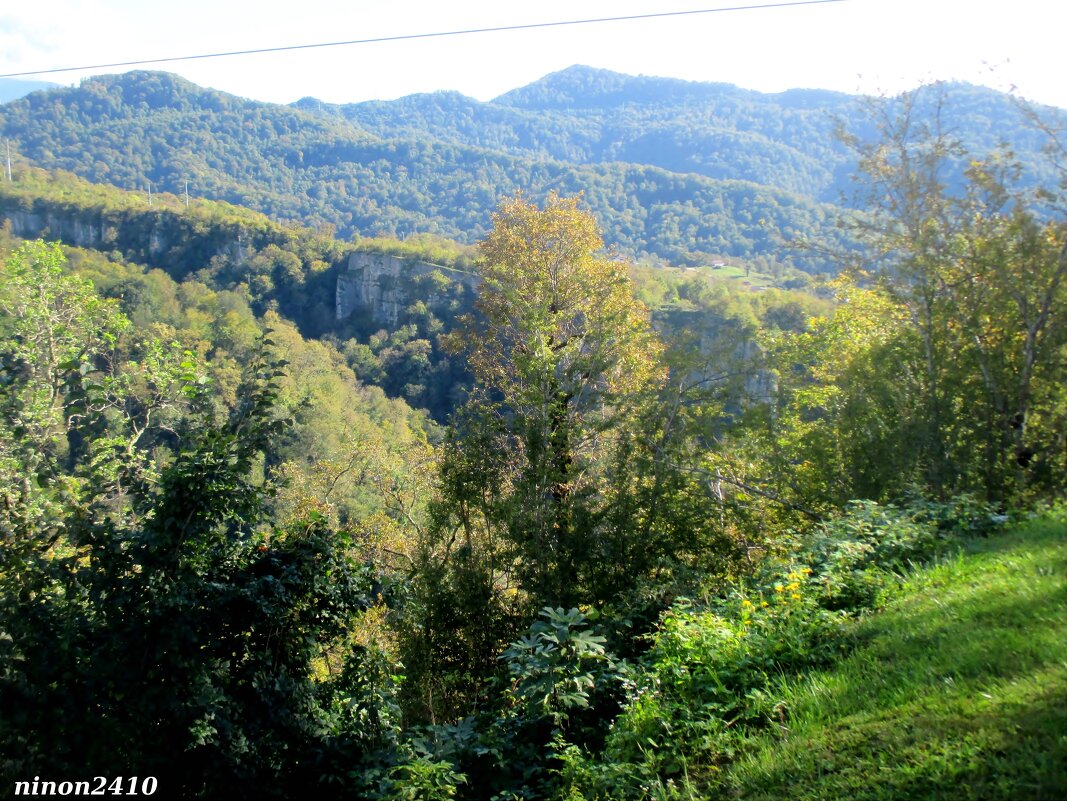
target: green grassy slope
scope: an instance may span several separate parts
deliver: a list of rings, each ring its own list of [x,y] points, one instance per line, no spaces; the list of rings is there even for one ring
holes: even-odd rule
[[[784,700],[790,712],[786,730],[753,738],[748,757],[732,766],[726,778],[734,796],[747,799],[954,799],[1067,799],[1067,524],[1062,516],[1026,522],[1005,534],[969,544],[960,554],[913,573],[884,611],[859,625],[863,645],[832,669],[806,677],[786,689]]]

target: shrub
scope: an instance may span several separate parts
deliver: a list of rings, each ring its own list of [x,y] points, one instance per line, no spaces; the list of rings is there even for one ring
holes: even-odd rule
[[[786,725],[788,710],[781,699],[782,678],[828,664],[849,648],[847,620],[875,606],[896,572],[935,553],[959,536],[983,533],[996,523],[990,509],[969,498],[942,503],[918,499],[901,506],[856,501],[840,516],[817,527],[800,542],[792,542],[788,558],[770,560],[751,577],[701,602],[680,599],[663,616],[637,669],[629,702],[609,733],[602,761],[571,747],[560,754],[566,785],[583,798],[688,797],[693,786],[715,785],[719,767],[733,759],[742,735],[755,729]]]

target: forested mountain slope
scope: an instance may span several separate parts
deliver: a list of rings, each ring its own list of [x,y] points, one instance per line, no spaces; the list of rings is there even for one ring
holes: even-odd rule
[[[873,133],[864,113],[864,98],[825,90],[795,89],[770,95],[729,85],[620,74],[576,65],[485,103],[451,92],[415,95],[391,101],[332,106],[307,97],[294,105],[305,110],[342,117],[384,137],[429,137],[442,141],[539,156],[577,164],[615,162],[647,164],[675,172],[694,173],[721,180],[745,180],[794,192],[813,199],[836,203],[851,189],[848,177],[856,168],[854,157],[834,135],[839,124],[852,133],[869,138]],[[990,89],[962,84],[942,86],[943,123],[973,152],[990,152],[1003,141],[1011,145],[1037,179],[1050,180],[1048,170],[1035,157],[1043,138],[1025,125],[1013,97]],[[1039,112],[1062,121],[1064,113],[1043,108]],[[939,93],[930,87],[926,106],[937,102]]]
[[[199,280],[215,291],[238,292],[256,315],[272,309],[294,323],[303,337],[332,340],[362,383],[375,385],[444,421],[470,382],[463,364],[444,352],[438,335],[453,330],[461,316],[471,311],[475,293],[468,280],[454,280],[473,273],[476,249],[428,234],[401,241],[385,237],[346,242],[307,228],[281,224],[249,209],[223,202],[193,198],[187,207],[183,197],[156,191],[149,206],[147,195],[87,181],[69,173],[16,166],[12,182],[0,182],[0,226],[21,238],[47,237],[72,247],[95,251],[101,261],[135,264],[164,271],[173,281]],[[802,291],[788,291],[803,284],[803,274],[770,276],[747,264],[714,269],[630,268],[639,295],[654,309],[658,328],[664,331],[685,331],[704,339],[704,348],[725,337],[725,348],[744,358],[754,355],[752,335],[757,318],[781,328],[799,328],[807,314],[826,303]],[[391,256],[403,264],[400,275],[352,273],[354,253],[368,257]],[[369,284],[360,294],[365,298],[341,315],[336,308],[339,286],[347,278]],[[131,286],[119,291],[140,298],[141,289]],[[429,273],[410,268],[417,263],[435,268]],[[388,294],[389,309],[381,303]]]
[[[674,261],[706,261],[709,254],[789,258],[816,272],[826,267],[819,261],[790,252],[785,242],[806,234],[841,239],[832,223],[833,209],[787,191],[743,181],[717,181],[693,174],[677,174],[652,165],[607,162],[580,166],[530,153],[510,152],[428,138],[384,139],[342,119],[251,101],[200,88],[168,73],[137,72],[87,80],[79,88],[34,94],[0,108],[0,133],[12,139],[16,153],[41,167],[67,169],[89,179],[131,189],[148,187],[182,193],[188,180],[192,194],[243,204],[279,219],[297,220],[306,225],[332,225],[341,233],[404,235],[427,231],[470,242],[486,233],[490,214],[500,198],[522,190],[536,197],[551,191],[581,193],[604,227],[609,243],[634,256],[649,253]]]
[[[447,272],[470,258],[457,244],[437,239],[408,241],[365,239],[354,245],[310,229],[283,225],[249,209],[222,202],[193,199],[188,206],[176,195],[157,192],[150,207],[144,195],[88,182],[68,173],[18,167],[13,171],[14,182],[0,182],[0,234],[25,238],[46,237],[89,252],[120,276],[128,263],[166,275],[169,281],[195,281],[215,292],[234,293],[252,314],[278,313],[308,339],[328,338],[346,353],[343,358],[363,383],[381,386],[391,397],[402,397],[442,418],[454,402],[464,368],[444,358],[433,335],[453,326],[457,315],[470,310],[472,292],[462,284],[440,275],[412,277],[394,288],[407,292],[399,314],[386,325],[377,310],[367,305],[343,320],[337,319],[335,303],[338,281],[354,252],[387,253],[409,260],[430,260]],[[113,293],[156,310],[169,304],[132,282],[111,276],[104,267],[106,286],[115,286]]]
[[[850,165],[847,150],[832,138],[836,118],[857,114],[857,98],[833,93],[812,93],[813,102],[793,102],[723,84],[697,84],[669,79],[634,78],[602,70],[574,67],[485,103],[451,92],[408,96],[395,101],[329,106],[308,98],[295,104],[308,111],[337,114],[372,132],[389,137],[423,137],[580,164],[622,162],[649,165],[680,173],[694,173],[721,180],[745,180],[832,202],[839,200],[835,187]]]
[[[490,212],[501,198],[522,190],[535,199],[550,192],[580,193],[604,228],[606,241],[633,258],[649,255],[674,263],[700,264],[724,256],[791,263],[812,273],[834,270],[826,259],[793,247],[799,239],[816,239],[838,246],[845,243],[834,204],[847,195],[856,158],[833,136],[838,125],[864,138],[871,133],[859,97],[802,89],[769,96],[727,85],[630,76],[575,66],[485,104],[455,93],[415,95],[394,101],[333,106],[308,98],[290,107],[251,101],[194,85],[172,74],[140,71],[88,79],[78,87],[35,93],[0,107],[0,135],[11,140],[17,159],[130,189],[180,192],[241,204],[275,217],[313,226],[331,225],[341,234],[407,236],[421,231],[473,243],[488,230]],[[1047,167],[1039,166],[1040,133],[1027,125],[1011,97],[979,87],[952,85],[928,91],[917,107],[926,116],[931,104],[942,103],[942,124],[975,153],[987,153],[1003,141],[1011,145],[1032,182],[1051,183]],[[1064,120],[1061,111],[1039,110],[1052,125]]]

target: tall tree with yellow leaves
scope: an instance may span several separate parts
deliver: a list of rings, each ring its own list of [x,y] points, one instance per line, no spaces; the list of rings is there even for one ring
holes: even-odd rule
[[[508,527],[524,586],[543,599],[558,603],[572,599],[584,580],[583,564],[595,550],[598,510],[609,453],[621,443],[636,407],[663,382],[662,347],[650,324],[647,309],[634,298],[625,264],[596,255],[603,245],[593,216],[578,208],[578,199],[550,196],[543,210],[519,197],[504,202],[494,217],[494,228],[480,245],[483,283],[479,301],[481,325],[470,324],[463,336],[477,384],[475,402],[492,407],[513,445],[508,481],[512,491]]]

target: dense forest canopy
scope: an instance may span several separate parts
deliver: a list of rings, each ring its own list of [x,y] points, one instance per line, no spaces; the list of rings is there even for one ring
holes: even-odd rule
[[[1036,113],[1015,149],[975,147],[964,124],[985,91],[951,86],[872,103],[863,122],[818,145],[843,168],[854,163],[859,215],[754,184],[601,159],[607,137],[629,152],[670,155],[671,118],[739,110],[720,142],[741,148],[748,133],[777,168],[775,129],[802,128],[845,96],[794,92],[775,100],[726,87],[638,79],[575,68],[484,106],[453,95],[405,99],[406,131],[388,106],[286,109],[250,103],[151,72],[89,81],[77,89],[35,94],[0,110],[21,155],[0,200],[0,709],[0,778],[11,785],[96,775],[153,777],[162,797],[410,799],[622,799],[784,795],[789,770],[754,770],[758,758],[795,749],[791,729],[812,714],[796,694],[851,699],[828,691],[858,655],[881,647],[863,632],[931,605],[902,596],[916,574],[953,592],[914,625],[920,634],[878,663],[915,674],[915,651],[952,653],[933,669],[939,693],[957,681],[967,689],[933,761],[848,730],[878,761],[846,794],[864,798],[905,786],[914,798],[1014,799],[1024,786],[1051,798],[1067,789],[1060,700],[1065,696],[1062,499],[1067,480],[1067,178],[1061,119]],[[377,277],[391,294],[388,316],[370,301],[339,318],[333,302],[340,279],[385,254],[411,269]],[[765,247],[792,221],[821,244],[791,261],[829,274],[817,285],[802,281]],[[895,710],[894,724],[920,735],[941,707]],[[679,255],[679,267],[624,261],[611,240],[636,254]],[[351,233],[396,229],[399,209],[417,237],[368,239]],[[958,655],[969,625],[982,631],[983,658]],[[360,176],[348,194],[322,178],[351,168]],[[820,781],[843,774],[833,754],[817,756]],[[508,131],[526,137],[522,155],[495,150]],[[432,123],[445,108],[489,121]],[[187,175],[216,199],[174,192]],[[140,188],[134,192],[90,183],[73,172]],[[441,238],[445,220],[476,247]],[[1027,588],[996,584],[1013,571],[1026,576]],[[1026,528],[992,536],[1001,525],[1025,516]],[[670,239],[634,238],[676,224]],[[1022,552],[1019,536],[1048,559]],[[702,149],[682,138],[677,154]]]
[[[90,183],[68,173],[43,171],[17,166],[12,183],[0,183],[0,206],[15,228],[28,236],[44,234],[76,246],[107,250],[111,259],[158,268],[179,281],[192,275],[213,288],[242,292],[256,314],[271,307],[293,322],[305,337],[330,337],[363,382],[374,384],[432,413],[441,422],[454,409],[469,379],[461,360],[452,359],[443,350],[437,336],[453,329],[459,316],[471,309],[471,288],[451,278],[472,273],[476,250],[434,235],[418,235],[405,239],[364,237],[343,243],[325,232],[278,224],[261,214],[223,202],[192,199],[187,206],[183,197],[157,191],[149,204],[147,195]],[[758,259],[699,271],[631,266],[638,292],[652,304],[662,325],[713,333],[730,320],[753,320],[783,306],[795,309],[781,317],[785,326],[801,324],[795,310],[811,304],[812,298],[787,288],[807,286],[807,275],[768,260]],[[392,324],[384,326],[370,307],[342,320],[336,318],[335,297],[339,279],[354,253],[381,253],[440,266],[441,275],[404,278],[395,288],[405,297]],[[748,290],[763,290],[756,297]]]
[[[852,190],[848,177],[856,162],[832,134],[839,120],[852,132],[865,134],[860,99],[831,93],[764,95],[727,86],[640,78],[575,67],[485,104],[453,94],[419,95],[391,102],[332,107],[310,99],[288,107],[249,101],[193,85],[171,74],[142,72],[88,79],[78,88],[35,93],[0,108],[0,135],[12,142],[17,155],[41,167],[67,169],[90,179],[127,188],[182,193],[187,181],[195,196],[245,205],[275,217],[313,226],[331,225],[344,236],[432,233],[472,243],[485,234],[497,199],[521,190],[541,199],[551,191],[583,195],[611,243],[633,259],[647,254],[672,263],[701,264],[722,256],[768,258],[819,274],[834,266],[794,244],[813,239],[840,247],[848,240],[836,226],[835,203]],[[1045,186],[1055,178],[1039,154],[1041,135],[1022,124],[1010,96],[963,85],[946,87],[946,123],[973,152],[987,152],[1003,140],[1013,146],[1029,180]]]

